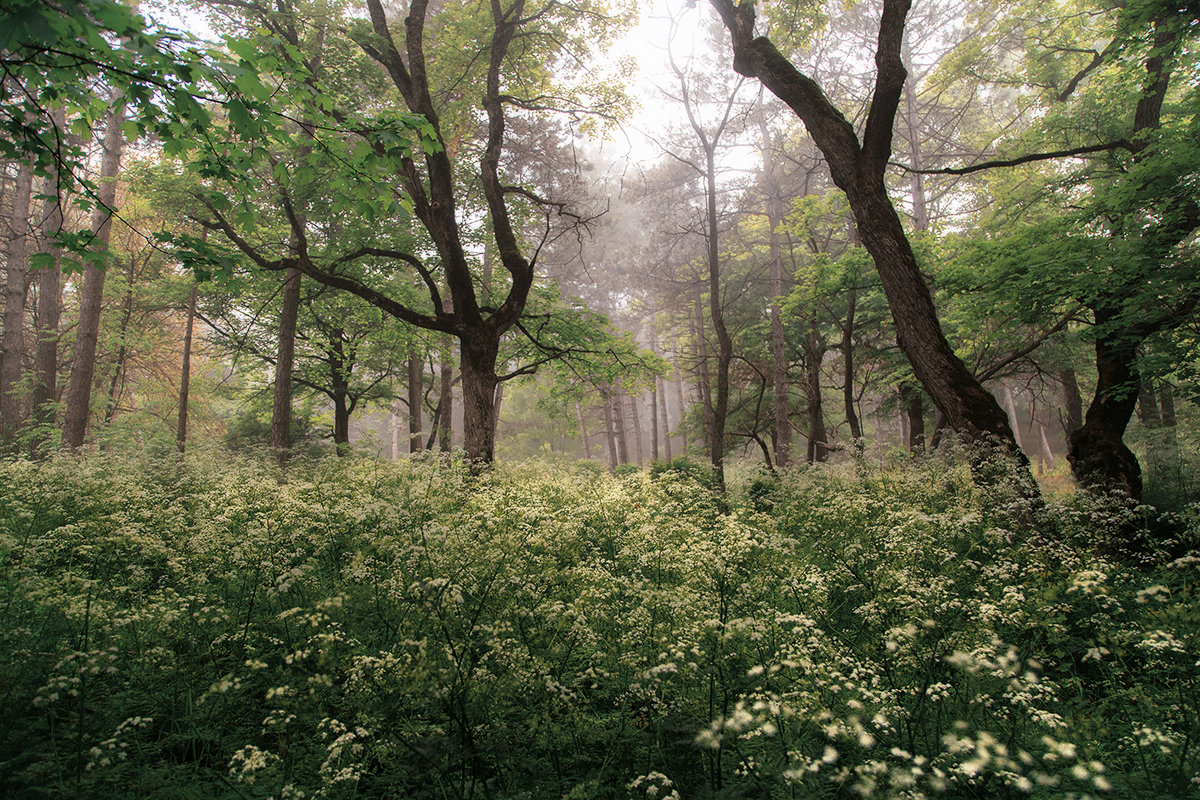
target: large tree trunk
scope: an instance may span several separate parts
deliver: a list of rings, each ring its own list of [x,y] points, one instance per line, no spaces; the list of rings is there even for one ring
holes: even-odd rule
[[[877,73],[874,93],[861,143],[852,124],[833,106],[814,80],[799,72],[766,37],[754,36],[755,6],[730,0],[711,0],[732,35],[735,69],[742,75],[756,77],[801,118],[829,164],[834,182],[845,192],[858,226],[861,241],[875,263],[897,329],[898,341],[916,376],[951,426],[969,441],[987,447],[999,446],[1018,457],[1027,493],[1036,494],[1036,486],[1028,472],[1028,465],[1016,445],[1002,409],[953,352],[940,326],[930,294],[885,185],[884,172],[891,153],[892,130],[906,72],[899,54],[910,0],[884,0],[876,55]]]
[[[291,448],[292,376],[294,365],[295,342],[301,292],[301,272],[296,269],[288,269],[285,274],[276,362],[275,367],[272,415],[271,446],[282,463]]]
[[[95,370],[105,273],[92,262],[84,268],[84,280],[80,295],[79,321],[76,330],[76,344],[69,385],[67,391],[63,435],[63,447],[76,450],[84,443],[90,412],[90,403]],[[121,127],[124,117],[123,111],[112,111],[107,116],[101,164],[99,199],[100,204],[93,216],[94,243],[98,251],[106,252],[110,241],[112,219],[116,212],[117,181],[124,147],[124,136]],[[113,101],[119,100],[119,95],[114,94]]]
[[[181,454],[185,451],[188,425],[191,360],[194,322],[197,299],[197,284],[193,281],[190,288],[187,310],[182,358],[178,408],[177,428],[176,435],[178,449]]]
[[[1136,364],[1138,343],[1119,335],[1112,335],[1101,332],[1095,342],[1097,381],[1095,394],[1085,416],[1083,425],[1070,435],[1067,457],[1077,482],[1092,491],[1123,493],[1134,501],[1140,501],[1142,494],[1141,469],[1136,457],[1123,441],[1123,435],[1136,406],[1140,376]],[[1097,326],[1102,326],[1118,313],[1101,309],[1096,312]]]
[[[16,436],[22,421],[22,399],[17,392],[25,360],[25,307],[29,284],[29,263],[30,205],[33,181],[32,163],[24,162],[20,165],[11,200],[9,234],[7,253],[3,341],[3,358],[0,364],[0,446],[7,448]]]
[[[464,421],[464,446],[468,458],[488,464],[494,460],[496,412],[496,389],[499,384],[496,368],[498,353],[498,337],[490,336],[485,332],[469,331],[460,336],[460,370],[462,382]]]

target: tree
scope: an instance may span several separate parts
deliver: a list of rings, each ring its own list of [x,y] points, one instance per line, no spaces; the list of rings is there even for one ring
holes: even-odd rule
[[[249,232],[218,197],[209,194],[206,225],[220,232],[260,270],[296,270],[324,284],[353,293],[409,324],[459,338],[466,450],[471,457],[489,462],[493,456],[497,361],[503,337],[521,318],[535,281],[541,237],[527,250],[520,230],[524,215],[532,213],[547,220],[568,210],[527,187],[509,184],[500,176],[509,108],[532,114],[548,110],[552,97],[548,72],[528,59],[555,56],[578,57],[566,48],[581,45],[593,32],[602,33],[615,22],[589,6],[537,5],[520,0],[507,5],[495,0],[479,15],[470,7],[454,7],[458,15],[483,31],[478,51],[458,66],[483,94],[482,110],[487,122],[478,146],[467,129],[456,129],[470,113],[443,102],[447,96],[433,82],[456,51],[448,38],[455,32],[446,8],[432,9],[427,0],[413,2],[398,43],[381,1],[368,0],[369,21],[347,21],[350,39],[381,68],[406,109],[403,115],[383,107],[372,118],[331,107],[331,94],[293,97],[317,132],[308,165],[350,165],[329,187],[349,194],[342,199],[354,208],[380,210],[394,220],[411,214],[421,233],[414,243],[380,240],[339,249],[336,242],[310,240],[286,186],[280,186],[284,222],[297,243],[294,252],[271,251],[267,242]],[[495,286],[497,299],[481,298],[470,253],[479,232],[464,229],[459,217],[465,210],[467,157],[479,156],[479,165],[470,177],[483,196],[491,243],[505,272],[506,286]],[[398,293],[371,275],[406,268],[425,296]],[[258,119],[230,117],[235,130],[250,140],[264,134]],[[229,180],[229,168],[216,153],[207,163]],[[431,58],[430,37],[442,39],[435,58]],[[240,54],[249,69],[254,53],[246,46]],[[420,131],[419,150],[412,145],[410,131]],[[376,175],[386,183],[360,180],[363,175]],[[302,65],[282,64],[286,69],[301,70]]]
[[[1002,409],[956,356],[940,326],[930,293],[920,272],[914,252],[886,189],[885,170],[890,159],[893,125],[907,74],[901,59],[901,47],[910,0],[884,0],[875,55],[876,80],[861,140],[851,123],[830,101],[817,83],[794,66],[767,36],[755,36],[755,5],[728,0],[710,0],[732,35],[733,67],[740,74],[758,79],[798,115],[828,162],[834,182],[845,193],[856,220],[861,242],[875,262],[896,326],[898,340],[917,377],[951,427],[970,442],[987,447],[999,446],[1020,459],[1021,455]],[[1027,492],[1037,493],[1025,462],[1022,467]]]

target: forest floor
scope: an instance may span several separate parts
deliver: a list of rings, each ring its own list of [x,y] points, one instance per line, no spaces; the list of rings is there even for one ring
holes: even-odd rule
[[[1081,494],[1053,492],[1044,510],[1030,510],[1009,486],[976,487],[965,467],[941,459],[892,459],[792,471],[775,480],[753,469],[734,470],[727,506],[709,490],[704,469],[684,461],[614,477],[592,466],[501,465],[478,477],[456,461],[430,457],[392,463],[353,458],[294,463],[285,481],[270,459],[202,452],[185,458],[105,454],[0,465],[0,797],[134,798],[426,798],[1041,797],[1194,798],[1200,795],[1200,559],[1172,541],[1133,564],[1116,544],[1134,528],[1157,537],[1165,527],[1144,509],[1111,509]],[[1194,543],[1200,527],[1194,506],[1183,506],[1167,522],[1177,536]]]

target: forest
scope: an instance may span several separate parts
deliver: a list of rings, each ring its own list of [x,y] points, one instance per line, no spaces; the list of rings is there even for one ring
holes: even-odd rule
[[[0,796],[15,798],[962,798],[1200,798],[1200,4],[1186,0],[0,0]]]

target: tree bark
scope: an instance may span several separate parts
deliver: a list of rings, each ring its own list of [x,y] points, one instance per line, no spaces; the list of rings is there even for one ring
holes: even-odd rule
[[[603,397],[603,413],[605,428],[605,440],[606,450],[609,462],[610,472],[615,472],[618,463],[618,459],[611,398],[606,392]]]
[[[188,426],[191,361],[194,322],[197,299],[197,284],[193,281],[191,285],[188,299],[181,369],[176,437],[179,453],[185,452]]]
[[[664,453],[666,460],[671,461],[672,457],[671,431],[668,412],[668,406],[666,394],[666,382],[660,377],[655,377],[656,384],[659,388],[658,393],[658,399],[662,420]]]
[[[8,448],[16,436],[22,423],[23,400],[17,392],[25,362],[25,308],[30,280],[29,234],[30,230],[30,210],[33,181],[33,165],[29,162],[21,162],[11,199],[9,235],[7,252],[3,340],[3,358],[0,364],[0,447]]]
[[[625,394],[629,402],[630,420],[631,418],[633,439],[637,456],[637,462],[639,466],[644,465],[645,461],[643,439],[643,432],[641,426],[640,417],[637,406],[637,398],[631,395]]]
[[[651,461],[658,461],[660,456],[659,429],[659,391],[657,377],[651,388],[651,393],[649,407],[650,417]]]
[[[999,446],[1017,457],[1028,493],[1036,494],[1036,486],[1010,430],[1003,410],[953,352],[940,326],[930,294],[885,185],[884,173],[891,151],[892,129],[906,74],[899,52],[911,0],[884,0],[876,54],[876,84],[861,143],[853,127],[811,78],[799,72],[766,37],[754,37],[755,6],[730,0],[711,0],[732,35],[735,71],[757,78],[800,117],[829,164],[834,183],[845,192],[858,226],[861,241],[875,263],[897,329],[898,341],[916,376],[953,429],[969,441],[985,447]]]
[[[76,330],[76,343],[73,363],[67,392],[63,434],[63,448],[75,450],[82,446],[88,426],[92,388],[95,372],[105,272],[94,263],[89,263],[84,270],[84,280],[80,295],[79,321]],[[121,127],[125,115],[122,110],[113,110],[107,115],[98,197],[100,205],[95,211],[92,219],[93,243],[102,254],[106,254],[110,240],[112,219],[116,212],[117,181],[124,147],[124,137]],[[119,94],[113,93],[113,102],[119,101]]]
[[[1078,385],[1074,368],[1064,368],[1057,374],[1062,387],[1063,399],[1066,415],[1060,418],[1064,434],[1069,442],[1071,436],[1083,425],[1083,401]]]
[[[678,427],[681,437],[682,453],[686,454],[689,448],[689,439],[686,425],[684,423],[684,418],[687,411],[683,385],[683,373],[680,366],[678,337],[674,341],[674,348],[672,356],[673,375],[678,409]]]
[[[410,353],[407,362],[407,392],[409,427],[409,453],[418,453],[422,451],[422,408],[423,386],[423,361],[417,353]]]
[[[810,322],[810,327],[805,340],[806,369],[805,378],[805,391],[807,399],[808,443],[806,457],[809,464],[824,462],[828,457],[827,434],[824,420],[820,369],[825,347],[816,328],[815,316]]]
[[[279,337],[274,375],[274,384],[272,414],[271,445],[281,463],[285,460],[292,445],[291,429],[292,405],[292,375],[294,367],[295,341],[301,293],[301,272],[293,267],[285,272],[280,319]]]
[[[108,393],[108,401],[104,411],[104,422],[106,426],[114,418],[120,397],[123,393],[124,379],[127,364],[129,348],[126,341],[133,312],[133,285],[135,278],[135,264],[131,258],[130,273],[128,277],[128,284],[122,300],[121,315],[121,321],[118,330],[118,339],[119,343]]]
[[[1142,494],[1141,469],[1136,457],[1123,441],[1124,432],[1136,406],[1140,375],[1136,365],[1136,342],[1132,342],[1123,336],[1098,333],[1095,344],[1097,382],[1095,394],[1088,408],[1083,425],[1070,435],[1067,457],[1077,481],[1086,489],[1100,493],[1116,492],[1124,494],[1134,501],[1140,501]],[[1097,324],[1101,326],[1120,312],[1098,309],[1096,314]]]
[[[623,409],[623,393],[619,385],[614,387],[610,402],[612,413],[614,431],[617,448],[617,455],[619,464],[629,463],[628,441],[627,439],[625,417]]]
[[[485,334],[479,335],[465,335],[460,338],[460,355],[464,416],[464,446],[469,458],[485,464],[494,461],[496,413],[496,394],[499,382],[496,370],[499,343],[498,338]]]
[[[35,453],[45,440],[46,430],[55,422],[55,405],[58,399],[58,358],[59,328],[62,304],[62,273],[59,249],[52,238],[63,225],[61,198],[57,198],[43,216],[42,233],[45,249],[55,257],[53,266],[39,270],[36,319],[35,378],[32,417],[34,425],[38,428],[33,445]],[[48,177],[43,184],[43,194],[54,197],[57,192],[56,181]]]
[[[438,443],[440,452],[450,452],[452,448],[453,402],[453,365],[448,357],[443,357],[440,366],[440,405]]]

